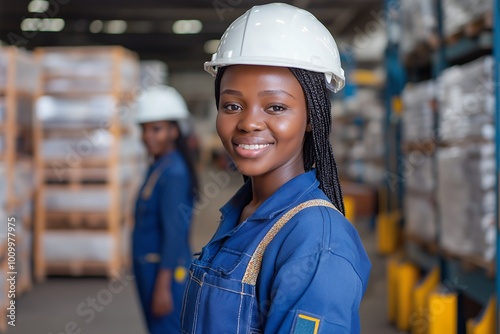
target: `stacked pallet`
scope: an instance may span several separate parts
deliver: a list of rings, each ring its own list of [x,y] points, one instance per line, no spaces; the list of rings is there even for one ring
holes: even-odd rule
[[[494,104],[493,57],[487,56],[463,65],[451,67],[445,70],[439,79],[440,84],[439,99],[441,113],[439,131],[441,141],[438,153],[438,170],[439,176],[438,197],[441,219],[440,245],[449,255],[467,259],[476,264],[486,265],[494,259],[496,247],[495,198],[495,183]]]
[[[37,249],[35,262],[36,276],[40,281],[48,274],[92,275],[116,275],[124,264],[131,218],[131,204],[137,183],[135,162],[141,149],[137,129],[134,123],[134,95],[139,89],[139,65],[136,55],[121,47],[79,47],[75,48],[41,48],[36,51],[42,66],[42,78],[36,106],[37,115],[42,125],[36,135],[38,144],[36,159],[37,166],[42,172],[42,183],[36,205],[41,214],[37,215],[36,230],[36,241]]]
[[[405,192],[404,198],[405,232],[407,237],[418,240],[424,243],[435,242],[437,238],[436,200],[435,196],[436,180],[434,169],[436,139],[435,134],[435,83],[431,81],[424,81],[416,84],[407,84],[402,92],[403,110],[403,137]]]
[[[16,298],[31,288],[32,282],[31,264],[32,260],[32,213],[34,193],[36,180],[33,168],[33,134],[37,124],[34,120],[33,105],[39,69],[32,54],[13,47],[5,47],[0,49],[0,218],[2,229],[0,233],[0,298],[0,310],[2,314],[0,324],[0,330],[5,329],[5,322],[6,318],[3,314],[10,299],[7,295],[8,288],[5,275],[9,272],[15,272],[15,294]],[[12,247],[8,250],[8,241]],[[15,251],[15,261],[13,256]]]

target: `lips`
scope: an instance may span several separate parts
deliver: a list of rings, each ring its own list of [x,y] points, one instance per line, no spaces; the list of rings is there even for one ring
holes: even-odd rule
[[[240,137],[242,138],[237,138],[233,140],[233,145],[235,146],[235,150],[236,154],[244,158],[258,158],[266,152],[268,148],[272,146],[274,143],[264,139],[260,138],[250,138]]]

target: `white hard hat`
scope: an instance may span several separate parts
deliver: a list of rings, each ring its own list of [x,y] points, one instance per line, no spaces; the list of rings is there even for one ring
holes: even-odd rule
[[[144,123],[156,121],[172,121],[184,119],[190,115],[186,104],[183,98],[174,88],[167,86],[155,86],[143,92],[140,96],[138,102],[138,113],[136,119],[137,123]]]
[[[216,53],[212,55],[212,60],[204,64],[205,70],[213,75],[217,73],[217,68],[236,64],[263,65],[299,68],[325,74],[326,84],[329,89],[336,92],[342,89],[345,83],[344,72],[341,65],[339,52],[335,41],[328,29],[309,12],[284,3],[273,3],[265,5],[253,7],[233,22],[227,29],[222,37]]]

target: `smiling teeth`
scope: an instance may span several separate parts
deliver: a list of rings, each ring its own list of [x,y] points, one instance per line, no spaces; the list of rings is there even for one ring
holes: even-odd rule
[[[237,146],[247,150],[257,150],[262,149],[270,145],[270,144],[255,145],[251,145],[241,144]]]

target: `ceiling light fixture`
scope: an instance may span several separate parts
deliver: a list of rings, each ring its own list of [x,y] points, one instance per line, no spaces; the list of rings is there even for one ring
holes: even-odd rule
[[[110,34],[123,34],[126,30],[127,29],[127,25],[126,21],[120,20],[111,20],[106,23],[104,27],[104,32]]]
[[[102,21],[100,20],[95,20],[91,22],[89,26],[89,31],[92,33],[98,33],[102,31],[104,25]]]
[[[202,25],[201,21],[197,20],[179,20],[175,22],[174,23],[172,27],[173,32],[177,34],[195,34],[199,33],[202,29]]]
[[[63,30],[65,25],[65,21],[60,18],[48,18],[44,19],[34,18],[25,18],[21,23],[21,31],[31,31],[54,32],[59,32]]]
[[[214,54],[217,50],[220,40],[218,39],[212,39],[214,40],[209,40],[204,43],[204,51],[209,54]]]
[[[28,5],[28,11],[32,13],[44,13],[49,7],[49,2],[44,0],[32,0]]]

